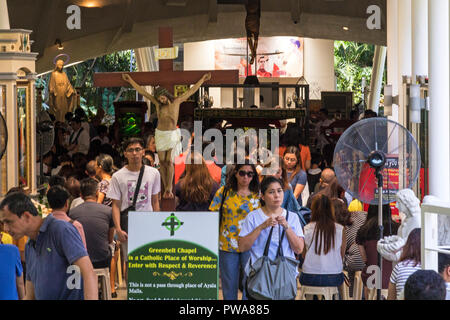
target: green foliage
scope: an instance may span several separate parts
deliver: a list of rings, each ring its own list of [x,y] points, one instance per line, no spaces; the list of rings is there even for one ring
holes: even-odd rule
[[[111,123],[114,118],[114,107],[113,103],[121,88],[94,88],[93,77],[94,72],[123,72],[130,71],[130,63],[132,50],[117,52],[93,59],[88,60],[64,69],[73,87],[79,90],[80,94],[80,105],[89,116],[95,115],[99,107],[103,108],[106,113],[105,121]],[[38,79],[37,84],[43,88],[43,93],[47,92],[47,88],[50,78],[50,73],[49,73]],[[133,60],[132,69],[133,72],[137,70],[135,60]],[[124,100],[119,98],[119,101]]]
[[[121,72],[130,71],[131,50],[117,52],[90,60],[84,62],[73,66],[66,71],[74,87],[80,88],[80,96],[84,98],[80,100],[81,107],[90,115],[95,115],[98,107],[103,108],[108,116],[114,116],[114,107],[113,103],[117,96],[121,88],[96,88],[93,84],[93,74],[96,72]],[[134,62],[132,66],[132,71],[136,71],[136,65]]]
[[[334,54],[335,74],[337,81],[337,91],[354,91],[354,102],[357,103],[361,101],[362,97],[362,89],[361,84],[364,77],[366,80],[366,86],[370,85],[375,47],[374,45],[345,41],[335,41],[334,46]]]

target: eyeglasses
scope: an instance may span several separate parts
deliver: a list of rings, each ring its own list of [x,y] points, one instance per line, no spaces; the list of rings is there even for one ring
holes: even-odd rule
[[[246,172],[248,171],[238,171],[239,176],[244,177],[246,175],[250,178],[252,178],[254,176],[254,172],[250,171]]]
[[[144,149],[139,147],[137,148],[132,148],[126,149],[126,152],[131,153],[135,152],[138,153],[142,151]]]

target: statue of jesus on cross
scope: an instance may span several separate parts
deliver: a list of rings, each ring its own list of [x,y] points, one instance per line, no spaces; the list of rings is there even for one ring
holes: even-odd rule
[[[147,98],[156,106],[158,124],[155,133],[156,150],[159,156],[161,177],[164,187],[163,198],[168,199],[174,198],[172,191],[172,186],[174,175],[174,159],[182,152],[181,143],[181,135],[177,125],[179,114],[180,104],[184,102],[197,91],[204,82],[211,79],[211,73],[206,73],[197,83],[184,93],[177,97],[173,97],[166,88],[156,87],[154,95],[151,94],[133,80],[129,74],[122,74],[122,78],[137,90],[138,93]]]

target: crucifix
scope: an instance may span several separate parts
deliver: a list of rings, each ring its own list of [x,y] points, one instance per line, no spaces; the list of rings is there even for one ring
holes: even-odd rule
[[[174,167],[173,163],[174,159],[181,151],[181,136],[179,131],[176,127],[178,119],[180,104],[185,101],[198,90],[201,85],[206,81],[210,84],[231,84],[239,82],[239,70],[199,71],[173,71],[173,57],[169,55],[168,59],[159,59],[159,72],[144,72],[124,73],[120,72],[108,73],[94,73],[94,86],[99,87],[111,87],[132,85],[139,93],[150,100],[156,107],[158,119],[158,125],[155,132],[155,141],[161,167],[160,169],[162,182],[164,187],[163,199],[174,199],[172,191],[174,172]],[[173,39],[172,28],[159,28],[159,44],[160,52],[170,53],[173,46]],[[178,97],[173,97],[174,85],[190,85],[195,83],[194,86]],[[153,94],[148,92],[143,88],[148,85],[158,86]]]
[[[224,70],[184,71],[173,71],[173,61],[170,59],[159,59],[159,72],[136,72],[128,73],[136,83],[142,86],[160,86],[166,88],[172,95],[174,91],[174,85],[190,85],[195,83],[206,73],[211,73],[211,78],[207,84],[232,84],[239,83],[239,70]],[[94,73],[94,87],[120,87],[130,85],[122,77],[123,72],[114,72],[110,73]],[[166,28],[159,28],[159,48],[169,49],[173,47],[173,39],[172,28],[168,27]]]

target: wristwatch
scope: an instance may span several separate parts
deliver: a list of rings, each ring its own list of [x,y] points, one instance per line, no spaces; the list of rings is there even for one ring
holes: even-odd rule
[[[290,227],[290,226],[288,223],[286,227],[284,225],[283,227],[285,231],[289,229]]]

